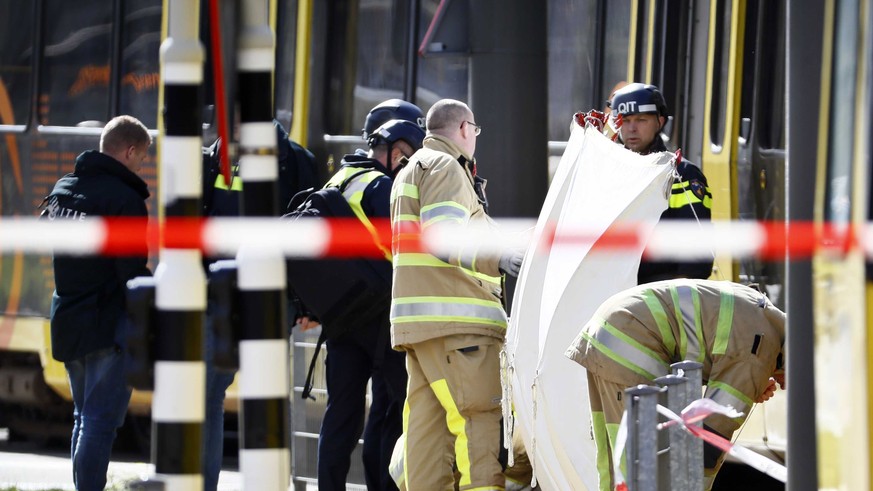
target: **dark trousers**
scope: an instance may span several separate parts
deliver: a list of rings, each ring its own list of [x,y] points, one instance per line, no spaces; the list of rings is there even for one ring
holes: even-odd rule
[[[320,491],[345,490],[346,479],[351,463],[351,455],[362,433],[364,437],[363,458],[367,490],[397,490],[388,473],[388,468],[395,443],[402,432],[402,411],[406,390],[405,354],[391,349],[389,336],[375,334],[370,330],[352,333],[341,339],[327,341],[326,377],[328,394],[328,404],[321,427],[318,446],[318,485]],[[366,398],[367,384],[372,377],[372,403],[365,427]]]

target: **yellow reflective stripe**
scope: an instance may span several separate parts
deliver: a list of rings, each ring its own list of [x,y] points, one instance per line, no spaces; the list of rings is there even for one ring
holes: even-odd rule
[[[383,173],[374,169],[364,173],[359,174],[349,181],[342,193],[355,215],[373,237],[374,242],[381,251],[386,260],[391,261],[392,257],[391,251],[382,244],[377,231],[362,208],[362,202],[364,191],[375,179],[384,175]],[[343,183],[351,176],[363,170],[359,168],[344,167],[333,176],[324,187],[342,187]]]
[[[447,263],[432,255],[424,253],[401,253],[394,256],[394,263],[395,267],[412,266],[441,267],[456,267]]]
[[[656,322],[663,342],[667,350],[672,354],[676,354],[676,342],[666,312],[658,299],[651,290],[645,290],[643,294],[645,302]]]
[[[470,461],[468,439],[465,430],[465,420],[461,415],[452,397],[445,379],[441,379],[431,383],[431,388],[442,406],[446,412],[446,422],[449,430],[455,437],[455,451],[456,465],[461,475],[459,485],[462,486],[471,484]]]
[[[453,302],[472,305],[487,306],[495,306],[502,309],[501,302],[477,298],[463,297],[426,296],[412,296],[410,297],[400,297],[395,299],[394,302],[400,304],[410,304],[424,302],[449,303]]]
[[[413,266],[434,267],[456,267],[468,275],[483,281],[499,286],[501,282],[499,277],[493,277],[483,273],[476,272],[466,268],[450,264],[430,254],[424,253],[401,253],[395,255],[393,259],[395,267]]]
[[[685,344],[682,359],[703,362],[705,357],[704,341],[699,298],[699,294],[696,289],[689,285],[681,285],[677,287],[670,287],[676,309],[677,320],[683,324],[680,331],[685,333]]]
[[[412,222],[419,223],[419,216],[411,214],[399,214],[395,216],[394,221],[395,223],[404,222]]]
[[[687,205],[702,203],[705,208],[711,208],[712,202],[712,196],[709,187],[704,188],[705,192],[702,200],[695,195],[690,188],[690,181],[681,181],[673,184],[670,198],[669,199],[669,208],[680,208]]]
[[[726,353],[732,328],[734,309],[734,297],[731,291],[724,290],[720,290],[720,297],[719,314],[717,324],[715,340],[713,344],[712,355],[722,355]]]
[[[243,184],[242,179],[238,176],[232,176],[230,191],[243,191]],[[223,175],[219,174],[216,178],[214,185],[215,189],[228,190],[228,187],[225,183]]]
[[[403,483],[408,482],[408,468],[407,464],[409,461],[407,454],[409,448],[405,439],[409,429],[409,416],[410,410],[408,397],[404,401],[402,413],[402,433],[400,438],[404,439],[403,446]]]
[[[728,405],[739,411],[747,414],[754,402],[752,399],[737,389],[723,382],[710,380],[707,384],[707,389],[704,397],[711,399],[723,405]]]
[[[686,205],[694,204],[702,202],[692,191],[688,190],[683,193],[679,194],[672,194],[669,200],[669,208],[680,208]]]
[[[608,441],[609,437],[607,430],[604,413],[601,411],[593,411],[591,414],[593,435],[596,449],[596,467],[598,475],[599,487],[600,491],[611,491],[609,485],[611,478],[609,451],[610,446]]]
[[[618,423],[607,423],[606,426],[609,437],[611,444],[611,448],[616,448],[616,443],[618,431],[620,424]],[[623,474],[627,475],[626,462],[626,451],[621,458],[620,468]],[[606,481],[608,484],[609,480]],[[611,489],[607,491],[612,491]]]
[[[392,301],[390,316],[392,323],[433,322],[445,322],[456,321],[505,327],[507,320],[501,304],[496,301],[464,297],[450,297],[422,296],[420,297],[404,297],[396,298]]]
[[[399,182],[395,182],[392,187],[392,201],[397,197],[406,197],[414,199],[419,199],[419,190],[417,186],[413,184],[409,183]]]
[[[451,220],[460,223],[464,223],[469,219],[470,213],[468,209],[455,202],[448,201],[427,205],[421,208],[421,220],[425,227],[444,220]]]
[[[600,326],[594,337],[586,331],[582,332],[583,337],[599,351],[615,362],[634,372],[648,379],[653,379],[670,373],[669,366],[654,352],[604,320],[599,320]]]

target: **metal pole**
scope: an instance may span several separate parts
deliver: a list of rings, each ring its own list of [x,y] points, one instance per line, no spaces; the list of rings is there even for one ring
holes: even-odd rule
[[[692,402],[702,397],[702,364],[694,361],[683,361],[671,365],[672,374],[686,378],[685,400],[682,404],[683,408]],[[686,434],[687,438],[686,455],[687,462],[689,489],[698,490],[703,488],[703,472],[704,468],[703,457],[703,441]],[[702,427],[702,422],[698,422],[695,426]]]
[[[658,443],[657,428],[658,418],[656,408],[661,389],[651,386],[640,385],[625,390],[628,431],[626,458],[627,480],[630,491],[658,491],[658,470],[657,459]]]
[[[479,172],[489,180],[488,191],[491,216],[536,216],[541,208],[548,186],[548,156],[547,81],[547,2],[537,1],[476,0],[469,2],[470,49],[469,80],[470,104],[478,123],[484,124],[484,131],[477,141],[476,152]]]
[[[830,115],[820,114],[818,101],[830,95],[822,94],[821,79],[824,13],[827,2],[786,2],[787,35],[786,140],[786,188],[787,232],[789,237],[794,235],[793,224],[802,224],[814,220],[814,200],[810,199],[816,192],[816,169],[814,156],[819,154],[819,119]],[[815,386],[813,303],[813,273],[811,260],[803,258],[791,258],[786,265],[786,308],[789,321],[786,331],[786,352],[791,354],[787,364],[787,384],[803,389],[786,391],[787,405],[787,487],[793,491],[818,490],[817,455],[816,393],[820,390]],[[829,397],[830,388],[822,388]]]
[[[158,480],[164,481],[166,491],[203,490],[202,463],[202,439],[205,414],[205,365],[203,360],[206,283],[199,250],[162,247],[158,266],[155,271],[156,307],[157,311],[156,336],[155,388],[152,401],[152,460]],[[195,0],[178,0],[169,3],[168,37],[160,47],[164,89],[163,133],[160,147],[161,203],[166,218],[199,218],[201,199],[201,118],[204,51],[198,39],[199,2]]]
[[[690,485],[688,473],[688,445],[693,441],[694,437],[688,434],[678,425],[674,425],[667,430],[666,434],[662,433],[659,439],[666,442],[669,450],[665,459],[663,455],[659,459],[659,468],[667,472],[660,473],[660,488],[675,491],[698,491]],[[687,379],[676,375],[668,375],[657,378],[654,382],[667,390],[661,394],[660,404],[678,414],[684,409],[687,391],[686,387]]]
[[[418,52],[419,20],[420,14],[420,0],[409,0],[408,34],[406,54],[406,64],[404,76],[404,88],[403,99],[416,104]]]
[[[240,342],[240,466],[243,476],[243,489],[262,491],[287,491],[290,479],[289,420],[289,361],[285,295],[285,260],[276,245],[249,244],[242,247],[237,255],[242,323],[242,338]],[[238,83],[240,99],[240,176],[243,181],[241,215],[248,217],[276,217],[278,208],[278,189],[277,134],[273,124],[272,78],[274,69],[274,37],[268,22],[267,0],[245,0],[242,9],[242,20],[237,53]]]

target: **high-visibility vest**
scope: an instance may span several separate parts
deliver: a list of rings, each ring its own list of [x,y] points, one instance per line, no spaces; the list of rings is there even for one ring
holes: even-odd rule
[[[362,202],[365,190],[374,180],[386,176],[383,172],[373,169],[363,173],[361,167],[344,166],[329,179],[324,188],[334,187],[341,188],[345,185],[342,193],[358,219],[371,234],[375,242],[387,260],[391,262],[392,258],[390,250],[381,244],[377,230],[362,208]]]

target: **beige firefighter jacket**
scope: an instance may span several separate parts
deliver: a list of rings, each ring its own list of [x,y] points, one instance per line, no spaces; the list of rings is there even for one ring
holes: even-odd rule
[[[499,258],[481,255],[475,250],[458,249],[446,258],[439,258],[420,249],[414,239],[416,234],[433,226],[463,226],[470,222],[482,221],[491,223],[473,188],[473,175],[463,163],[472,161],[459,147],[447,138],[437,135],[427,135],[423,148],[417,151],[396,177],[392,188],[391,209],[393,265],[393,286],[391,312],[392,341],[395,348],[453,334],[479,334],[504,339],[507,320],[502,304],[501,276],[498,267]]]
[[[769,377],[784,363],[785,315],[757,290],[735,283],[719,281],[679,279],[644,284],[617,294],[604,302],[566,352],[567,356],[583,366],[595,376],[627,386],[650,383],[653,379],[670,373],[670,363],[686,360],[700,361],[703,365],[703,377],[708,397],[746,412],[767,385]]]

